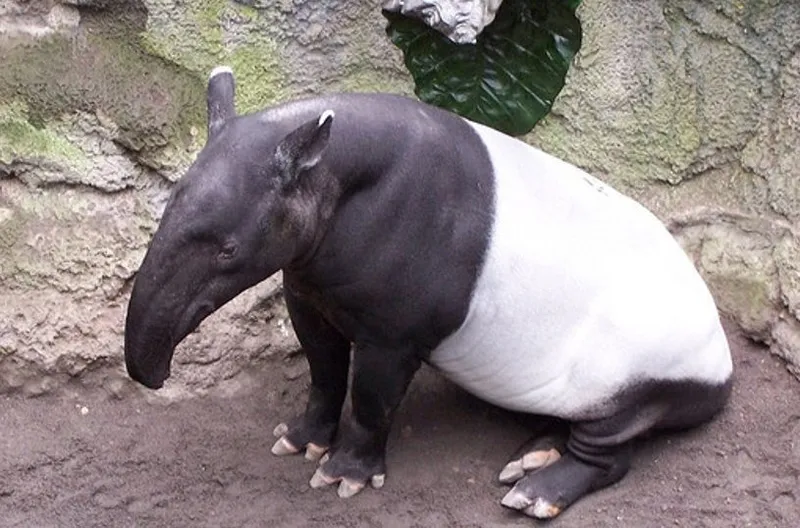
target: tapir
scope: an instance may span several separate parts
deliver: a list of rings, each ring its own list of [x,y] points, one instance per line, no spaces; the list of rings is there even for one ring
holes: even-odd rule
[[[553,518],[581,497],[618,481],[629,471],[632,440],[653,430],[692,427],[711,420],[725,405],[731,391],[733,366],[728,344],[712,294],[686,253],[656,216],[642,205],[580,169],[502,133],[411,98],[386,94],[332,94],[289,102],[243,116],[234,111],[235,79],[230,68],[216,67],[207,85],[207,142],[173,190],[132,287],[125,327],[125,364],[131,378],[157,390],[169,376],[174,348],[206,317],[246,289],[282,270],[285,304],[309,365],[311,381],[307,405],[302,415],[277,426],[272,454],[300,454],[319,463],[309,482],[314,489],[336,484],[341,498],[384,484],[386,443],[395,412],[418,368],[427,363],[465,390],[490,403],[520,413],[549,417],[564,425],[562,434],[534,438],[499,471],[499,481],[512,486],[500,504],[536,518]],[[352,410],[341,412],[348,393]]]

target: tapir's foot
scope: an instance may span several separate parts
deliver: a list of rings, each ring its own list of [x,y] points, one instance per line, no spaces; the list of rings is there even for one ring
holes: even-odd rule
[[[304,450],[306,460],[317,461],[327,452],[334,434],[336,425],[320,426],[309,426],[301,417],[291,425],[284,423],[279,424],[273,431],[273,435],[278,438],[271,450],[274,455],[281,456],[296,454]]]
[[[565,451],[566,441],[566,434],[541,437],[536,438],[519,449],[512,459],[503,467],[498,476],[499,482],[505,484],[513,484],[528,473],[545,467],[559,460]]]
[[[360,492],[369,483],[374,489],[380,489],[385,483],[385,463],[382,456],[366,458],[356,456],[352,451],[344,450],[335,450],[330,454],[326,454],[320,461],[320,465],[310,480],[310,487],[317,489],[329,486],[338,483],[337,493],[340,498],[348,498]]]
[[[539,519],[550,519],[560,514],[564,509],[583,496],[590,492],[612,484],[622,478],[628,469],[628,453],[620,453],[619,457],[609,454],[603,457],[610,465],[597,466],[581,461],[568,451],[555,461],[525,475],[517,481],[513,488],[503,497],[501,504],[506,507],[521,511],[527,515]]]

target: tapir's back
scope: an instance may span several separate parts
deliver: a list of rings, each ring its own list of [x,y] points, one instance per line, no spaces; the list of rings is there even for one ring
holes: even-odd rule
[[[687,256],[657,218],[642,206],[572,166],[485,127],[474,125],[492,160],[495,182],[495,216],[488,250],[464,325],[432,353],[432,362],[459,384],[491,402],[517,410],[576,418],[631,385],[654,379],[695,381],[714,384],[725,382],[731,371],[730,354],[712,297]]]

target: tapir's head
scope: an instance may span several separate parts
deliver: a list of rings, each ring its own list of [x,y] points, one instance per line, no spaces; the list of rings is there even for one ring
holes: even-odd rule
[[[160,388],[169,374],[174,347],[209,315],[244,290],[258,283],[299,258],[313,239],[318,206],[309,183],[327,177],[321,161],[328,143],[334,112],[326,111],[303,124],[283,129],[272,127],[255,116],[236,117],[234,107],[234,78],[229,68],[218,68],[213,71],[208,84],[208,141],[194,163],[175,187],[135,280],[128,308],[125,332],[125,359],[128,372],[132,378],[150,388]]]

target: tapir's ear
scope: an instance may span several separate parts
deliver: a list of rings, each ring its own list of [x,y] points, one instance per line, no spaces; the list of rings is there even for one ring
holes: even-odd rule
[[[320,162],[329,142],[330,132],[334,116],[333,110],[325,110],[318,119],[307,122],[288,134],[276,147],[275,158],[285,178],[292,179],[304,171],[312,168]]]
[[[209,77],[207,92],[208,136],[209,141],[221,129],[226,121],[235,115],[235,105],[234,101],[235,93],[235,80],[231,68],[226,66],[219,66],[213,69]]]

